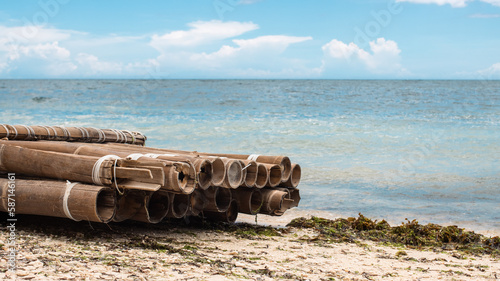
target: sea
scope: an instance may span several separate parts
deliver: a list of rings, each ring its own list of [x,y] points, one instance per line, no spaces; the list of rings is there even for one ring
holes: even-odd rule
[[[480,232],[500,233],[500,81],[422,80],[149,80],[0,80],[0,124],[86,126],[140,131],[147,136],[146,146],[205,152],[275,155],[286,155],[303,168],[300,188],[302,199],[294,214],[320,214],[331,217],[363,216],[396,224],[415,219],[422,223],[456,225]]]

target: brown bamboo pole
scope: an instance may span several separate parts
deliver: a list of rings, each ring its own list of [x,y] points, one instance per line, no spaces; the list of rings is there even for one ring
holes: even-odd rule
[[[206,201],[204,196],[203,194],[205,190],[197,189],[191,194],[191,201],[190,199],[191,205],[187,215],[192,216],[199,216],[200,214],[203,210],[206,205]]]
[[[134,220],[149,223],[159,223],[167,215],[169,208],[169,198],[168,193],[162,190],[160,190],[148,195],[145,198],[144,206],[130,219]]]
[[[241,185],[247,187],[255,187],[257,181],[258,173],[258,163],[252,160],[241,160],[243,167],[243,181]]]
[[[225,177],[223,184],[220,186],[227,188],[235,189],[239,187],[241,184],[243,180],[243,175],[242,170],[243,168],[241,162],[238,160],[226,158],[221,158],[225,165],[226,174]]]
[[[101,143],[108,142],[127,143],[137,145],[144,145],[147,138],[139,132],[133,132],[125,130],[91,128],[87,127],[73,127],[51,126],[38,126],[12,125],[0,124],[0,138],[5,138],[13,140],[45,140],[68,141],[95,142]]]
[[[194,167],[189,161],[183,162],[174,162],[166,160],[157,160],[140,155],[131,159],[140,161],[136,163],[135,168],[157,165],[163,170],[164,180],[161,187],[170,191],[188,194],[192,192],[196,186],[196,181],[197,175]],[[0,144],[13,145],[33,149],[56,152],[97,157],[101,157],[112,154],[124,158],[131,156],[131,152],[122,151],[117,149],[113,150],[107,149],[91,144],[62,142],[40,141],[31,142],[29,141],[4,141],[0,140]],[[155,183],[160,175],[157,174],[152,181],[142,180],[144,182]]]
[[[187,215],[191,205],[191,202],[190,195],[169,193],[170,201],[170,206],[169,210],[167,214],[167,217],[172,218],[182,218]]]
[[[27,214],[69,218],[77,221],[82,220],[106,223],[110,221],[114,217],[116,209],[116,195],[115,190],[101,186],[82,184],[76,182],[72,183],[64,181],[34,179],[30,180],[16,178],[14,182],[7,179],[0,179],[0,190],[1,198],[0,211],[7,212],[9,200],[9,184],[14,183],[15,187],[15,207],[16,214]]]
[[[230,154],[214,153],[199,153],[199,155],[209,155],[236,159],[245,160],[253,160],[257,162],[269,164],[276,164],[280,165],[283,171],[282,180],[286,180],[290,176],[291,170],[291,164],[290,159],[286,156],[266,156],[254,154],[250,155]]]
[[[230,223],[234,223],[236,221],[238,214],[238,204],[236,200],[232,200],[229,205],[229,207],[226,211],[222,212],[218,212],[206,211],[203,212],[204,217],[208,219],[209,220],[220,222]]]
[[[205,205],[202,212],[208,211],[215,212],[222,212],[226,211],[229,206],[232,199],[232,195],[230,190],[225,188],[217,187],[211,187],[203,192],[203,196],[205,201]]]
[[[299,164],[292,164],[292,172],[290,173],[290,177],[284,182],[281,185],[285,187],[294,188],[295,188],[299,185],[301,177],[301,168]]]
[[[260,189],[261,188],[265,187],[265,186],[269,180],[269,171],[265,165],[266,164],[258,163],[257,164],[257,177],[255,185],[255,187]]]
[[[265,186],[270,187],[274,187],[278,186],[281,182],[282,178],[282,171],[281,166],[280,166],[276,164],[263,164],[269,172],[269,177],[267,182]]]
[[[258,213],[263,203],[262,192],[258,189],[239,188],[235,190],[231,190],[233,198],[237,201],[239,208],[239,212],[243,213],[248,214],[254,215]]]
[[[106,144],[91,144],[91,147],[100,147],[106,151],[118,153],[121,152],[134,154],[141,153],[146,157],[169,161],[192,163],[195,167],[199,188],[204,189],[209,187],[213,177],[215,179],[220,179],[224,172],[219,170],[215,171],[211,165],[217,165],[218,168],[221,164],[220,159],[206,158],[199,158],[187,155],[171,154],[166,153],[160,154],[162,151],[154,148],[135,146],[136,145],[119,144],[111,145],[111,142]]]
[[[133,170],[135,176],[131,177],[131,169],[125,170],[124,166],[136,163],[138,161],[127,160],[116,157],[109,158],[105,157],[100,158],[37,150],[2,144],[0,144],[0,171],[10,172],[55,179],[62,179],[100,185],[111,185],[116,182],[115,187],[126,188],[141,189],[151,191],[155,191],[159,189],[164,179],[164,175],[162,170],[156,170],[152,168],[137,168]],[[156,179],[158,183],[149,183],[151,179]],[[153,178],[153,174],[157,176],[158,172],[162,177]],[[149,181],[147,182],[141,181],[141,179]]]
[[[189,194],[193,192],[196,186],[197,176],[194,165],[189,162],[174,162],[140,154],[117,150],[111,150],[91,145],[87,145],[85,146],[81,146],[73,152],[78,155],[96,156],[101,157],[105,155],[112,154],[121,157],[133,160],[137,160],[139,162],[137,167],[148,167],[148,165],[161,165],[165,176],[165,181],[161,188],[163,189],[180,193]]]
[[[146,200],[147,192],[140,190],[125,190],[124,193],[118,196],[116,213],[113,219],[114,222],[119,222],[124,221],[133,217],[143,208],[144,208],[144,204]]]
[[[201,178],[208,179],[203,181],[200,180],[200,189],[206,189],[210,184],[207,184],[209,179],[211,180],[211,185],[218,186],[223,185],[227,172],[231,168],[231,164],[229,166],[218,157],[211,157],[207,156],[201,157],[195,153],[183,152],[179,153],[178,151],[169,150],[147,147],[141,147],[124,144],[107,143],[101,145],[107,148],[112,147],[119,150],[133,151],[137,153],[152,154],[159,159],[172,160],[188,160],[194,163]],[[207,166],[209,164],[206,160],[210,161],[211,167]]]
[[[283,171],[282,174],[282,179],[283,181],[289,178],[291,171],[291,163],[289,157],[285,156],[269,156],[253,154],[249,155],[241,154],[235,154],[213,153],[202,153],[195,151],[187,151],[167,149],[155,148],[158,153],[164,152],[162,153],[184,154],[203,157],[201,156],[211,157],[215,156],[220,157],[243,160],[253,160],[257,162],[269,164],[276,164],[280,165]],[[127,145],[113,143],[109,143],[106,145],[117,146],[131,146]]]
[[[259,212],[260,213],[271,215],[279,216],[283,215],[284,211],[283,210],[285,206],[284,205],[285,198],[289,197],[289,192],[279,190],[269,189],[262,189],[263,202],[262,207]]]

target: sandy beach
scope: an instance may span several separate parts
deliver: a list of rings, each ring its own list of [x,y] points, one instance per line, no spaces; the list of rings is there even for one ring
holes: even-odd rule
[[[20,216],[16,230],[18,250],[17,259],[17,269],[15,273],[7,271],[7,257],[3,253],[0,261],[0,280],[113,280],[326,280],[500,280],[500,256],[487,254],[479,255],[448,249],[414,249],[403,246],[391,245],[360,239],[342,243],[325,242],[317,230],[309,228],[282,227],[274,228],[241,223],[234,226],[219,227],[205,224],[201,227],[179,223],[169,223],[154,225],[135,223],[112,224],[108,225],[32,216]],[[8,232],[3,231],[0,237],[2,252],[7,253]]]

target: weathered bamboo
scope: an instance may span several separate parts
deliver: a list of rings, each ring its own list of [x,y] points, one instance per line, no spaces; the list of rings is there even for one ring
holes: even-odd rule
[[[133,217],[143,208],[146,200],[147,192],[140,190],[125,190],[122,194],[118,196],[117,205],[116,203],[117,208],[116,213],[113,219],[114,222],[119,222],[124,221]]]
[[[239,208],[239,212],[243,213],[248,214],[254,215],[258,213],[263,203],[263,199],[261,191],[258,189],[249,189],[241,187],[235,190],[232,190],[232,194],[233,198],[237,201]]]
[[[243,165],[243,181],[241,185],[243,186],[250,187],[255,187],[257,181],[258,173],[258,163],[252,160],[241,160],[241,161]]]
[[[18,214],[27,214],[69,218],[77,221],[82,220],[106,223],[110,221],[114,217],[116,209],[116,195],[115,190],[101,186],[82,184],[76,182],[72,183],[64,181],[48,180],[29,180],[16,178],[11,180],[2,178],[0,181],[0,186],[1,198],[0,211],[7,212],[9,208],[9,198],[15,199],[15,212]],[[10,194],[10,190],[15,190],[11,193]]]
[[[269,172],[269,177],[267,182],[265,186],[270,187],[274,187],[278,186],[281,182],[282,176],[282,171],[281,166],[280,166],[276,164],[263,164]]]
[[[291,188],[295,188],[299,185],[301,177],[301,168],[299,164],[292,164],[292,170],[290,174],[290,176],[286,181],[281,184],[282,186]]]
[[[260,189],[261,188],[265,187],[265,186],[269,180],[269,171],[265,165],[266,164],[258,163],[257,164],[257,179],[255,185],[255,187]]]
[[[6,138],[12,140],[44,140],[67,141],[94,142],[100,143],[109,142],[125,143],[137,145],[144,145],[146,140],[145,136],[138,132],[133,132],[124,130],[91,128],[79,127],[46,126],[7,125],[5,124],[0,124],[0,138]]]
[[[191,216],[198,216],[202,212],[204,207],[206,206],[206,202],[205,198],[203,194],[205,190],[197,189],[191,194],[190,202],[191,202],[190,210],[189,208],[188,215]]]
[[[144,206],[130,219],[134,220],[149,223],[159,223],[167,215],[169,208],[169,198],[168,193],[162,190],[160,190],[146,196],[145,199]]]
[[[263,203],[261,208],[259,212],[260,213],[271,215],[279,216],[283,214],[285,208],[284,204],[285,198],[290,196],[288,192],[279,190],[269,189],[262,189]]]
[[[138,153],[154,153],[160,159],[170,159],[172,160],[187,159],[193,162],[199,163],[203,163],[203,165],[196,163],[197,171],[204,174],[204,178],[211,178],[211,185],[216,186],[222,186],[227,179],[227,172],[235,166],[232,165],[227,165],[227,161],[225,162],[218,157],[210,156],[206,156],[200,157],[198,154],[189,152],[146,147],[141,147],[124,144],[108,143],[103,145],[103,147],[112,147],[115,149],[119,149],[129,151],[134,151]],[[211,169],[208,168],[205,160],[209,160],[211,164]],[[207,184],[202,184],[199,188],[204,189],[208,188]],[[234,178],[230,181],[234,181]]]
[[[169,161],[176,162],[184,162],[190,164],[192,163],[195,167],[199,188],[204,189],[209,187],[213,176],[221,177],[220,172],[214,172],[212,166],[214,164],[220,165],[220,160],[204,158],[198,158],[187,155],[170,154],[166,153],[161,154],[162,151],[154,148],[135,146],[136,145],[118,144],[113,145],[110,143],[105,144],[92,144],[91,147],[100,147],[106,151],[112,151],[116,153],[120,152],[134,154],[141,153],[146,157]]]
[[[117,179],[127,178],[136,182],[126,181],[117,181],[118,187],[129,188],[135,188],[153,191],[157,190],[158,184],[165,189],[170,189],[174,191],[186,193],[192,192],[195,186],[195,182],[193,178],[195,175],[194,168],[186,163],[179,163],[163,161],[163,164],[149,158],[145,158],[146,160],[139,161],[128,159],[103,160],[102,164],[97,165],[103,158],[99,158],[107,155],[122,156],[128,156],[127,152],[113,151],[109,151],[96,146],[88,146],[75,143],[42,141],[31,142],[25,141],[0,141],[0,145],[17,146],[25,148],[32,154],[42,154],[41,158],[37,158],[39,161],[39,166],[35,166],[31,171],[25,173],[39,176],[54,177],[46,174],[34,174],[44,172],[39,168],[43,166],[53,165],[52,160],[47,163],[46,159],[63,159],[69,159],[70,163],[77,169],[76,173],[84,173],[85,169],[90,169],[90,165],[92,165],[90,176],[97,176],[97,170],[99,165],[101,165],[101,170],[108,171],[107,178],[101,180],[102,184],[111,185],[113,178],[115,174]],[[66,177],[60,172],[68,172],[68,166],[59,166],[64,168],[62,171],[56,170],[55,171],[61,178],[99,184],[93,177],[91,182],[87,179],[78,179]],[[69,153],[83,154],[82,156],[70,155]],[[79,159],[86,159],[84,163]],[[55,170],[46,168],[51,172]],[[15,153],[14,157],[19,157]],[[114,166],[123,166],[117,168]],[[146,176],[140,176],[141,173]],[[8,170],[16,172],[12,169]],[[140,182],[143,184],[136,184]]]
[[[226,172],[225,178],[223,184],[221,185],[222,187],[235,189],[239,187],[241,184],[243,180],[243,175],[242,170],[243,168],[240,161],[238,160],[226,158],[221,158],[225,165],[227,167],[225,168]]]
[[[208,219],[209,220],[220,222],[230,223],[234,223],[236,221],[238,214],[238,205],[236,201],[237,200],[232,200],[229,205],[229,207],[226,211],[222,212],[218,212],[206,211],[203,212],[204,217]]]
[[[282,171],[282,180],[285,180],[289,178],[291,171],[291,164],[290,159],[286,156],[266,156],[253,154],[251,155],[232,154],[210,153],[199,153],[199,155],[209,155],[244,160],[253,160],[257,162],[269,164],[277,164],[281,166]]]
[[[174,218],[182,218],[187,215],[188,212],[191,204],[190,195],[169,193],[170,201],[170,206],[169,210],[167,214],[167,217]]]
[[[73,152],[76,155],[98,156],[100,157],[111,154],[125,158],[138,161],[137,167],[146,167],[156,165],[162,167],[165,177],[165,181],[161,188],[163,189],[180,193],[188,194],[192,193],[196,186],[197,175],[194,166],[189,162],[174,162],[153,157],[146,155],[136,153],[130,154],[131,153],[118,150],[110,150],[99,147],[86,145],[88,146],[81,146]]]
[[[205,202],[205,204],[203,208],[203,212],[207,211],[212,212],[222,212],[226,211],[230,204],[232,199],[232,195],[230,190],[225,188],[217,187],[211,187],[204,191],[203,195]]]
[[[290,189],[290,199],[294,201],[293,202],[290,206],[290,208],[297,207],[298,207],[299,203],[301,199],[299,189]]]

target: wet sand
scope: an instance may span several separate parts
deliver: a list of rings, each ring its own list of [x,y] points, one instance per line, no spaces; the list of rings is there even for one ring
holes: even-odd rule
[[[173,224],[147,225],[139,223],[130,223],[106,225],[32,216],[24,216],[19,218],[16,241],[18,246],[17,267],[15,274],[7,271],[7,260],[4,254],[0,257],[0,279],[35,280],[227,280],[393,280],[500,280],[500,257],[488,255],[468,255],[452,250],[418,250],[405,247],[389,246],[370,241],[359,240],[352,243],[325,243],[318,238],[320,234],[313,229],[288,228],[285,232],[247,225],[227,228],[184,226]],[[5,231],[0,236],[3,254],[8,250],[6,243],[9,234]],[[280,225],[284,217],[275,219],[274,224]],[[253,218],[242,216],[242,220]]]

